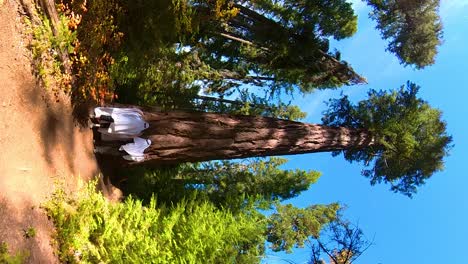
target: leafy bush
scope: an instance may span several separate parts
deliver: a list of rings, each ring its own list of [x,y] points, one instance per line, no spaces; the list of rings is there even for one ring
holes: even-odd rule
[[[31,34],[32,38],[30,44],[30,48],[32,52],[36,73],[45,88],[49,88],[56,92],[60,90],[67,92],[71,92],[71,77],[70,73],[66,71],[63,60],[73,51],[76,43],[76,33],[70,30],[68,26],[71,20],[64,15],[60,15],[58,23],[55,27],[55,33],[49,19],[39,11],[35,14],[41,19],[32,21],[26,19],[27,32]]]
[[[73,72],[76,79],[75,86],[77,89],[74,95],[77,97],[90,98],[97,101],[106,99],[108,100],[113,98],[114,86],[109,74],[109,69],[115,60],[112,53],[120,47],[121,41],[123,34],[118,29],[116,21],[119,13],[122,13],[120,1],[116,0],[97,1],[75,0],[63,0],[59,5],[60,10],[72,21],[68,25],[75,30],[78,41],[75,47],[74,53],[72,57]]]
[[[3,242],[0,242],[0,264],[20,264],[25,263],[26,258],[30,255],[27,251],[22,251],[12,255],[8,252],[8,247],[7,243]]]
[[[169,207],[158,207],[156,199],[152,198],[148,206],[143,206],[140,201],[130,198],[126,199],[124,203],[110,203],[102,195],[94,190],[96,184],[91,184],[71,197],[59,189],[44,206],[57,228],[57,240],[59,247],[59,257],[61,261],[69,263],[223,263],[258,263],[263,252],[264,242],[263,232],[265,228],[264,221],[252,214],[243,213],[235,215],[226,210],[221,210],[209,203],[193,199],[184,201],[175,206]]]
[[[36,229],[33,227],[28,227],[28,228],[23,230],[23,236],[28,239],[30,238],[34,238],[36,235]]]
[[[179,165],[175,166],[167,166],[155,168],[152,168],[144,166],[138,166],[121,170],[115,178],[125,179],[120,186],[125,196],[129,196],[130,195],[141,200],[144,205],[148,204],[153,196],[156,195],[159,203],[174,204],[176,203],[185,197],[192,195],[190,191],[186,190],[184,182],[180,180],[177,180],[185,165]]]

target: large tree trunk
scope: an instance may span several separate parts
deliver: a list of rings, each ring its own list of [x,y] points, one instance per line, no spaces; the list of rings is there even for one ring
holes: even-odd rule
[[[356,148],[362,148],[374,144],[372,136],[367,130],[346,128],[342,127],[338,128],[263,117],[239,116],[210,113],[176,112],[145,112],[145,119],[150,123],[150,127],[144,131],[143,137],[151,139],[152,144],[147,151],[149,163],[162,164],[188,162],[195,162],[220,159],[228,159],[280,155],[284,155],[331,151]]]

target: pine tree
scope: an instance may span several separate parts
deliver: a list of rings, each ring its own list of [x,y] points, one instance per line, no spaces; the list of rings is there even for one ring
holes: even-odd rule
[[[381,32],[383,38],[390,40],[387,49],[398,57],[401,63],[405,65],[413,65],[419,69],[434,64],[438,46],[442,44],[442,24],[438,12],[440,0],[365,0],[374,9],[370,16],[377,21],[377,27]]]

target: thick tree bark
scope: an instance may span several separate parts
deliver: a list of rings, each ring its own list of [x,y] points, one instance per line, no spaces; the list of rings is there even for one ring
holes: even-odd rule
[[[162,164],[188,162],[195,162],[220,159],[229,159],[253,157],[296,154],[332,151],[347,149],[362,148],[375,144],[372,136],[367,130],[340,127],[338,128],[263,117],[225,115],[212,113],[170,112],[145,112],[145,119],[150,123],[150,127],[144,131],[143,137],[148,138],[153,142],[146,152],[149,163]]]

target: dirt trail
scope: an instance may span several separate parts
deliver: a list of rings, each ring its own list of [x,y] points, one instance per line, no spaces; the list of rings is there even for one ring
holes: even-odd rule
[[[22,29],[19,12],[19,4],[13,0],[0,0],[0,161],[0,241],[6,241],[11,250],[25,249],[30,252],[29,263],[56,263],[57,259],[53,254],[53,249],[50,245],[52,226],[39,206],[53,190],[55,179],[65,179],[67,186],[74,186],[79,178],[88,179],[95,175],[98,171],[92,148],[92,135],[88,129],[79,129],[71,115],[72,109],[69,101],[64,95],[59,101],[38,85],[31,71],[30,55],[23,40]],[[28,239],[24,237],[24,230],[30,227],[36,229],[36,236]]]

